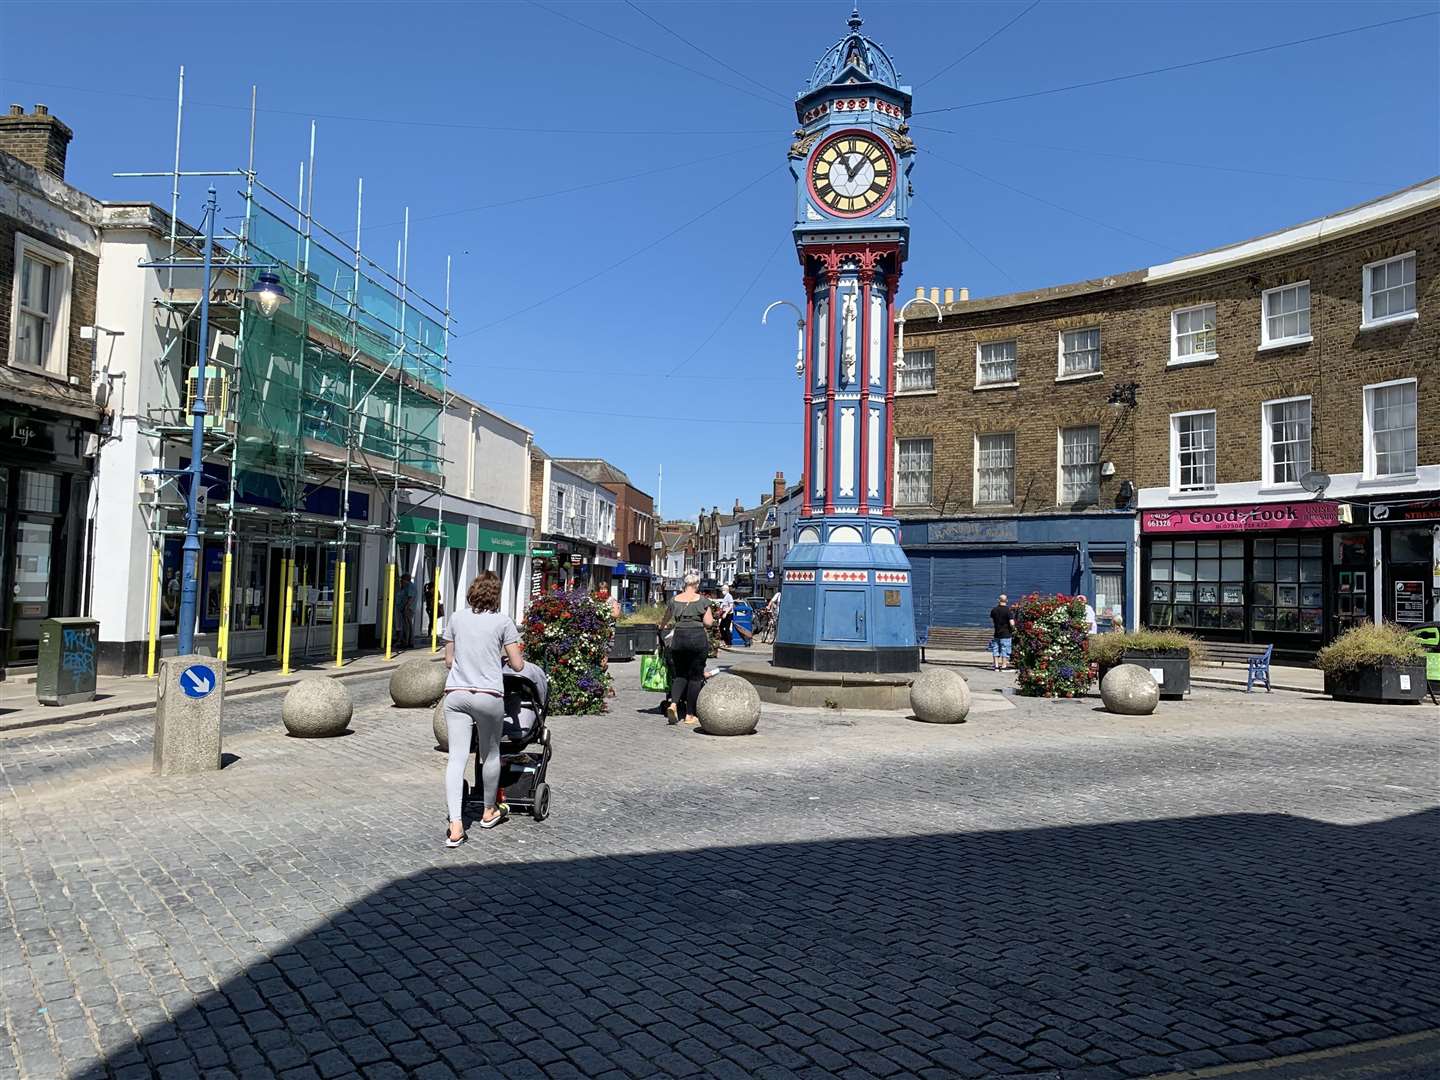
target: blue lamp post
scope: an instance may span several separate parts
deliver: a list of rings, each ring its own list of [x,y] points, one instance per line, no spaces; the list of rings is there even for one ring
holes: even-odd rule
[[[210,296],[213,286],[213,262],[214,232],[217,209],[216,191],[212,185],[208,190],[204,222],[204,239],[199,333],[200,353],[191,412],[193,417],[189,468],[180,471],[188,475],[187,526],[183,549],[181,601],[177,624],[177,655],[192,654],[198,595],[198,572],[201,548],[200,534],[199,493],[203,478],[202,458],[206,412],[205,391],[209,330]],[[269,318],[289,298],[273,265],[226,263],[224,270],[261,270],[254,286],[245,293],[254,299],[264,315]],[[172,265],[164,263],[147,263],[141,265],[156,268]]]

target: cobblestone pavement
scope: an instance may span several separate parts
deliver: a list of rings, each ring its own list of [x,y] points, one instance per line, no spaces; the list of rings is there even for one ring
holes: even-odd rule
[[[206,778],[150,776],[147,716],[0,740],[4,907],[0,911],[1,1076],[56,1077],[651,1077],[1124,1077],[1253,1060],[1424,1030],[1440,1024],[1436,939],[1438,709],[1362,709],[1304,695],[1205,689],[1147,719],[1108,717],[1082,702],[1004,701],[1001,676],[965,671],[986,708],[961,727],[934,727],[887,715],[768,709],[757,736],[723,740],[663,724],[633,665],[616,666],[622,690],[607,717],[556,720],[553,816],[541,825],[520,817],[452,852],[441,847],[443,755],[433,751],[428,710],[390,709],[383,678],[349,680],[359,705],[350,737],[297,741],[280,733],[278,694],[238,698],[227,707],[227,768]]]

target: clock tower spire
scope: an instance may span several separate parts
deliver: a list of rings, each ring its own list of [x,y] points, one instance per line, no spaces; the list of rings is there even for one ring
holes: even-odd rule
[[[774,654],[776,665],[820,671],[899,672],[919,670],[909,564],[900,546],[899,522],[894,518],[892,410],[895,366],[893,324],[899,281],[909,242],[909,176],[916,148],[908,133],[912,96],[884,47],[864,34],[858,6],[849,17],[847,32],[821,56],[796,100],[797,130],[788,156],[795,183],[794,241],[802,272],[806,300],[803,368],[804,452],[802,516],[784,570],[784,595]]]

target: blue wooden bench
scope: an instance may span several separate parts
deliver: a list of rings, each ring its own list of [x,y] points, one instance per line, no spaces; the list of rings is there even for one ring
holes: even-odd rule
[[[1274,647],[1273,643],[1265,646],[1257,644],[1212,642],[1206,641],[1205,646],[1207,660],[1223,666],[1227,662],[1246,662],[1248,666],[1247,683],[1247,694],[1256,682],[1263,682],[1267,691],[1271,692],[1270,669]]]

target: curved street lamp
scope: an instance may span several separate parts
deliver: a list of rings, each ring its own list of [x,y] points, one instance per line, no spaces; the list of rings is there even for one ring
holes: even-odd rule
[[[254,286],[245,294],[256,301],[265,317],[271,317],[282,303],[288,303],[290,299],[277,273],[272,270],[265,270],[258,275]]]
[[[911,304],[919,302],[928,303],[935,309],[937,317],[937,327],[943,320],[943,312],[938,303],[924,296],[915,296],[902,305],[896,317],[897,333],[897,352],[895,364],[895,369],[897,373],[904,370],[904,338],[905,312]]]
[[[797,316],[797,343],[795,369],[796,377],[803,377],[804,371],[804,337],[805,321],[803,312],[794,304],[787,300],[778,300],[768,305],[762,314],[762,325],[767,324],[769,314],[776,306],[786,306],[794,310]]]

